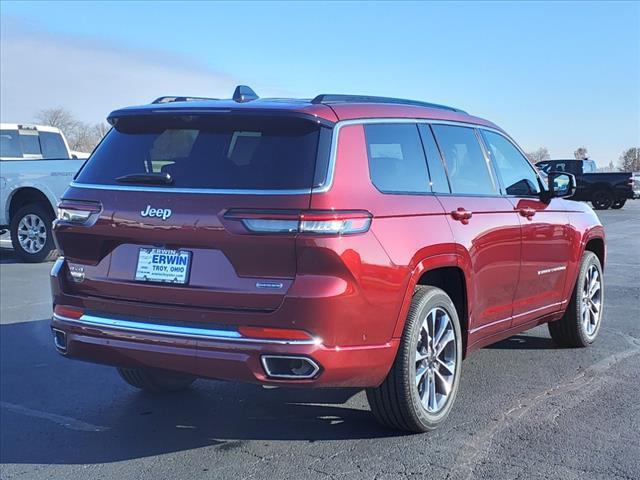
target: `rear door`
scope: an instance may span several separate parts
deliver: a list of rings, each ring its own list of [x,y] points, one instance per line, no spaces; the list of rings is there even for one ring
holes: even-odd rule
[[[435,124],[431,126],[443,158],[450,186],[450,192],[441,192],[438,197],[449,217],[449,223],[454,236],[458,253],[468,275],[467,282],[468,287],[470,342],[508,328],[512,313],[512,304],[518,280],[520,265],[520,225],[511,203],[500,194],[497,181],[482,150],[476,129],[461,126]]]
[[[71,267],[81,269],[83,280],[73,284],[74,293],[122,300],[210,308],[271,311],[279,306],[296,273],[295,234],[288,231],[297,211],[309,208],[310,190],[316,181],[316,159],[328,152],[318,150],[320,139],[330,135],[330,130],[313,122],[299,119],[238,116],[214,117],[163,117],[133,118],[119,121],[84,166],[65,198],[64,205],[74,208],[73,201],[94,202],[100,212],[95,214],[95,219],[81,225],[65,222],[56,224],[56,236]],[[259,212],[285,212],[281,223],[261,224]]]
[[[484,140],[501,184],[501,188],[517,213],[521,225],[522,235],[522,249],[520,277],[514,298],[513,325],[524,324],[536,318],[560,309],[569,260],[571,256],[572,232],[568,215],[562,208],[563,200],[553,199],[547,203],[540,201],[541,186],[534,168],[514,144],[505,136],[493,131],[481,130]]]

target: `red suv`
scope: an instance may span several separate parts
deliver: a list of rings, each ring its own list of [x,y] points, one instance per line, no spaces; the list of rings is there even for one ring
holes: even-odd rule
[[[138,388],[156,392],[186,388],[198,377],[306,387],[364,387],[376,419],[389,427],[414,431],[432,430],[446,418],[458,392],[462,359],[473,350],[546,322],[554,341],[564,346],[586,346],[594,341],[601,324],[603,301],[604,230],[592,210],[584,204],[566,200],[576,188],[572,175],[551,171],[546,185],[512,139],[495,124],[450,107],[400,99],[325,94],[310,100],[259,99],[248,87],[238,87],[232,100],[163,97],[148,105],[121,109],[110,114],[111,129],[63,195],[53,232],[62,255],[51,271],[54,311],[52,326],[56,348],[65,356],[116,366],[124,380]]]

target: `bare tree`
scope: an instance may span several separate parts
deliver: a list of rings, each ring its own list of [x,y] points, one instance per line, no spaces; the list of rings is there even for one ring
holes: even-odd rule
[[[61,130],[67,135],[76,128],[78,123],[71,113],[63,107],[53,107],[55,108],[44,109],[38,112],[35,117],[37,122],[40,124],[46,125],[58,128]]]
[[[633,147],[626,150],[621,154],[620,159],[620,170],[630,172],[636,172],[640,171],[640,147]]]
[[[584,160],[588,158],[588,155],[587,148],[583,147],[579,147],[575,152],[574,150],[574,155],[575,159],[580,160]]]
[[[62,107],[56,107],[42,110],[36,114],[36,121],[41,124],[55,127],[60,129],[66,137],[71,150],[86,152],[91,152],[97,144],[104,136],[110,127],[103,122],[94,124],[90,124],[76,120],[71,112]]]
[[[545,147],[541,147],[534,151],[526,153],[527,156],[532,163],[537,163],[541,161],[548,160],[550,159],[550,155],[548,149]]]

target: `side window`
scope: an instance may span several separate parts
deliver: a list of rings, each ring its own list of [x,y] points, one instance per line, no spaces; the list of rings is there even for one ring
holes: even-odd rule
[[[540,192],[540,187],[537,176],[534,169],[526,159],[512,143],[505,137],[497,133],[482,129],[482,133],[496,168],[501,179],[507,195],[524,196],[538,195]]]
[[[419,129],[427,159],[429,174],[431,182],[432,191],[436,193],[450,193],[449,185],[441,156],[434,138],[430,127],[425,124],[419,124]]]
[[[475,132],[473,128],[444,125],[432,125],[434,134],[444,158],[452,193],[457,194],[485,194],[490,195],[497,194],[497,189]]]
[[[18,132],[22,151],[25,156],[41,156],[41,150],[38,131],[36,130],[22,130]]]
[[[421,141],[416,124],[372,124],[364,125],[371,180],[378,190],[384,193],[426,193],[430,192],[426,161]]]
[[[0,130],[0,157],[5,158],[22,158],[23,156],[19,138],[18,130]]]
[[[595,162],[590,160],[584,160],[582,163],[582,169],[583,173],[594,173],[598,170],[597,169]]]
[[[48,159],[57,159],[68,158],[68,152],[61,135],[55,132],[47,132],[41,131],[39,134],[43,158]]]
[[[552,169],[553,164],[540,162],[536,164],[536,166],[538,169],[546,174],[553,170]]]

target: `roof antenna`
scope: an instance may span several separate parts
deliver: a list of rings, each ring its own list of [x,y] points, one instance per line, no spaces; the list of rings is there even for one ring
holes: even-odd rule
[[[258,99],[258,95],[249,87],[245,85],[238,85],[235,89],[232,99],[236,102],[243,103]]]

